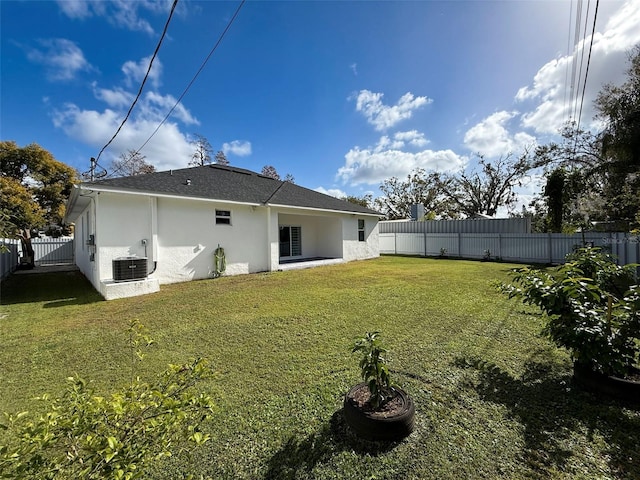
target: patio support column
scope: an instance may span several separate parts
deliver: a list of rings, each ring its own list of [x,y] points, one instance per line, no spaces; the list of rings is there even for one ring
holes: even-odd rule
[[[272,218],[272,214],[271,207],[267,205],[266,209],[267,215],[267,259],[268,263],[269,271],[277,270],[277,265],[274,265],[273,258],[273,245]]]

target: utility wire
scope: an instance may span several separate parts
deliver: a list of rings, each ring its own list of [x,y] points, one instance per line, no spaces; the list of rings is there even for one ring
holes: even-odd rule
[[[206,65],[210,58],[216,50],[229,30],[238,15],[246,0],[242,0],[236,10],[226,27],[219,37],[217,41],[185,89],[179,97],[176,102],[168,112],[160,123],[153,132],[141,146],[136,151],[136,153],[140,152],[156,134],[161,127],[168,119],[175,109],[180,103]]]
[[[569,22],[567,32],[568,30],[567,39],[567,59],[571,54],[571,30],[573,11],[573,0],[571,0],[570,7]],[[565,83],[563,105],[563,112],[567,112],[567,100],[569,80],[569,63],[568,60],[565,69]]]
[[[163,31],[149,64],[147,71],[144,77],[137,94],[125,117],[112,137],[105,146],[103,146],[95,160],[95,164],[98,165],[97,162],[104,151],[112,142],[117,136],[128,119],[133,109],[140,97],[144,86],[149,76],[154,60],[156,57],[166,34],[168,27],[178,2],[178,0],[174,0],[167,20],[164,27]]]
[[[582,43],[580,63],[578,77],[578,83],[576,91],[576,95],[573,115],[574,121],[579,116],[577,115],[579,107],[578,108],[579,100],[578,102],[579,94],[579,82],[582,77],[583,65],[584,61],[586,40],[588,21],[590,5],[590,0],[587,0],[587,7],[582,38]]]
[[[580,124],[585,94],[588,75],[591,56],[594,38],[597,17],[599,4],[599,0],[597,0],[595,10],[593,23],[590,44],[583,86],[579,112],[576,125],[576,130],[578,130]]]
[[[577,0],[574,35],[574,52],[572,62],[571,84],[570,91],[570,107],[572,115],[575,109],[574,105],[577,100],[576,78],[577,68],[577,59],[576,48],[580,39],[580,35],[582,16],[582,0]]]

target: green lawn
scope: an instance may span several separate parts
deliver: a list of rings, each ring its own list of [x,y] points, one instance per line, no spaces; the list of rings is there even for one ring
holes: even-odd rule
[[[124,331],[131,319],[140,319],[156,342],[135,372],[144,378],[162,371],[168,363],[178,363],[199,355],[211,360],[218,377],[201,387],[215,396],[218,409],[208,428],[213,439],[189,458],[175,457],[157,466],[154,478],[173,479],[182,471],[217,479],[437,479],[640,478],[640,411],[578,390],[572,383],[570,358],[538,335],[543,321],[536,313],[496,292],[491,282],[506,279],[510,264],[396,257],[385,258],[306,270],[241,276],[163,286],[160,293],[105,303],[78,273],[14,276],[3,283],[0,313],[0,411],[38,410],[37,394],[62,392],[67,377],[76,373],[91,381],[98,392],[107,393],[131,379],[131,364]],[[349,354],[353,338],[373,329],[381,331],[390,348],[389,362],[396,381],[416,400],[417,430],[400,444],[381,444],[358,441],[347,429],[341,415],[342,395],[358,378],[357,360]]]

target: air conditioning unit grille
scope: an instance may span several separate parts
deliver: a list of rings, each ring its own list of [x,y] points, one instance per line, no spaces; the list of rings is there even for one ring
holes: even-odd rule
[[[115,282],[138,280],[143,279],[147,277],[147,257],[121,257],[113,260],[112,261],[113,278]]]

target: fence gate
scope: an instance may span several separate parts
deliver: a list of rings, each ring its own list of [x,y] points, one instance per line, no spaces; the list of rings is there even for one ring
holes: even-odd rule
[[[74,264],[74,242],[73,238],[65,237],[59,238],[32,238],[32,246],[34,250],[34,261],[37,266],[49,265]]]

